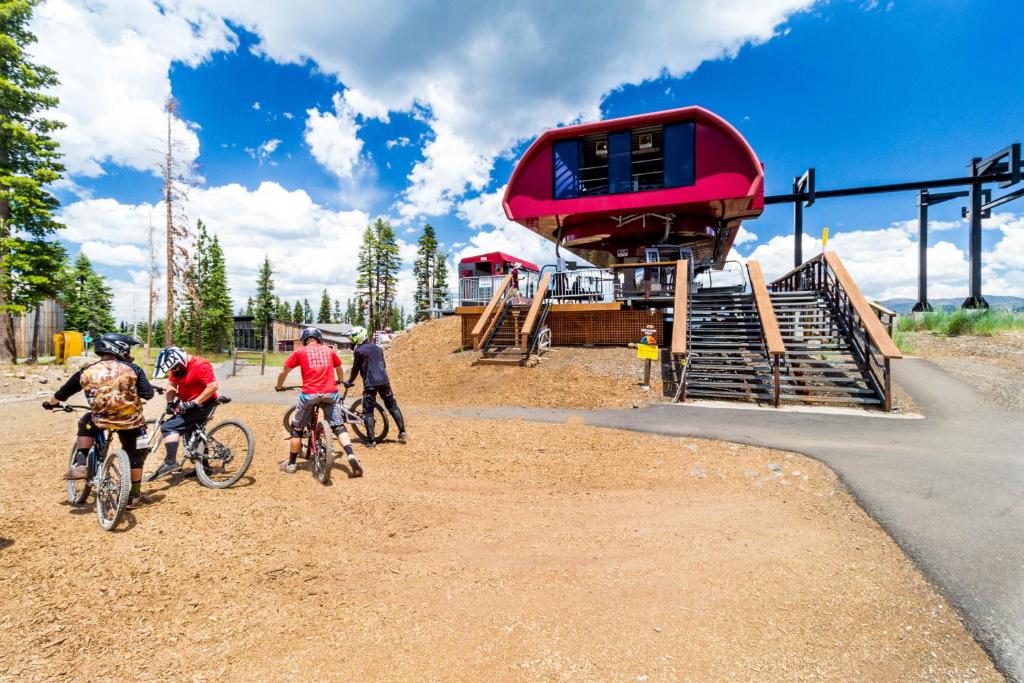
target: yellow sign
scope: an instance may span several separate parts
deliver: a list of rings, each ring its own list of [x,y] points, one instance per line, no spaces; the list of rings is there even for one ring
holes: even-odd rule
[[[659,347],[655,345],[643,344],[637,344],[637,358],[643,360],[659,360]]]
[[[823,250],[826,246],[828,241],[829,231],[828,227],[824,227],[822,234],[822,242]]]

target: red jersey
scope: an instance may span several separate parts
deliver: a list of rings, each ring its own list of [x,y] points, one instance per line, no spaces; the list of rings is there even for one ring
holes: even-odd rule
[[[168,378],[170,383],[175,387],[179,399],[183,402],[193,400],[203,392],[207,386],[217,382],[211,362],[201,357],[193,356],[188,359],[184,376],[176,378],[172,373]],[[218,398],[215,391],[208,400]]]
[[[305,394],[329,394],[337,392],[336,375],[334,369],[342,365],[341,359],[333,349],[322,344],[312,343],[295,350],[284,362],[284,368],[294,368],[300,365],[303,384],[301,391]]]

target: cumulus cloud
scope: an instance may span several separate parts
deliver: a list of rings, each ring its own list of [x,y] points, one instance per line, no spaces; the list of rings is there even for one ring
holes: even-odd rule
[[[341,94],[335,94],[332,99],[334,112],[321,112],[315,108],[307,109],[307,120],[304,138],[314,158],[341,180],[351,179],[355,168],[359,162],[364,142],[357,136],[361,127],[356,120],[356,112]]]
[[[236,38],[224,20],[197,5],[178,3],[165,8],[150,2],[131,0],[112,0],[102,3],[89,3],[71,0],[51,0],[36,7],[32,28],[39,40],[32,48],[33,58],[57,70],[61,82],[53,91],[61,100],[53,116],[68,125],[56,133],[69,173],[90,176],[102,175],[104,163],[110,162],[143,171],[154,171],[167,125],[163,102],[170,93],[169,69],[174,61],[196,66],[216,51],[235,49]],[[194,161],[199,151],[199,141],[192,128],[176,118],[172,133],[182,144],[181,158]]]

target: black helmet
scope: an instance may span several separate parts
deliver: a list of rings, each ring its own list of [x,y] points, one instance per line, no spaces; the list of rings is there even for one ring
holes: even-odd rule
[[[323,339],[322,332],[318,328],[312,327],[305,327],[301,334],[301,343],[304,344],[311,338],[315,338],[317,341],[322,343]]]
[[[94,342],[94,349],[97,355],[113,355],[121,359],[126,361],[130,360],[130,350],[131,346],[141,344],[140,340],[134,336],[118,333],[106,333],[97,338]]]

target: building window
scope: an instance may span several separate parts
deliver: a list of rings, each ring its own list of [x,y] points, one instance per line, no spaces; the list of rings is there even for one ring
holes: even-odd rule
[[[553,143],[553,195],[555,199],[576,198],[579,194],[579,150],[580,146],[578,140],[568,140]]]
[[[693,185],[695,181],[695,126],[693,122],[686,122],[666,125],[664,129],[664,187],[677,187]]]
[[[604,134],[584,137],[579,140],[581,151],[580,182],[580,196],[604,195],[608,193],[609,173],[609,155],[608,136]]]

